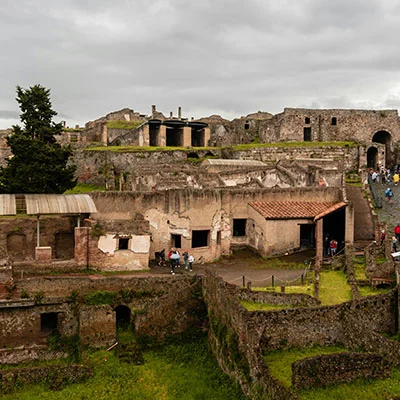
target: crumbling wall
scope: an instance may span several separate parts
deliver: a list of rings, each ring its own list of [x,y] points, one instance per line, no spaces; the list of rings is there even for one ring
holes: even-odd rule
[[[261,351],[265,352],[294,347],[323,346],[341,343],[349,349],[360,350],[378,354],[392,365],[397,365],[400,353],[400,344],[382,335],[382,333],[394,334],[396,330],[397,300],[397,289],[385,295],[372,296],[334,306],[289,308],[281,310],[248,312],[240,305],[239,298],[243,298],[243,290],[239,290],[208,272],[203,280],[203,293],[209,314],[210,326],[210,341],[211,347],[222,369],[236,379],[251,398],[262,398],[259,391],[269,398],[284,399],[294,399],[296,395],[283,388],[270,374],[267,366],[262,358]]]

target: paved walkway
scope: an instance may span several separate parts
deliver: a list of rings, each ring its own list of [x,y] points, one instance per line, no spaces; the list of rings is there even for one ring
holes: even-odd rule
[[[272,275],[276,286],[287,284],[297,280],[300,281],[307,263],[315,253],[308,251],[281,257],[271,262],[262,258],[249,250],[243,250],[234,253],[229,257],[223,257],[219,262],[204,264],[194,264],[192,273],[185,271],[184,266],[175,269],[176,275],[185,274],[203,274],[206,269],[212,269],[226,281],[241,286],[243,283],[243,277],[245,277],[245,285],[250,280],[253,286],[270,286],[272,282]],[[157,267],[151,267],[149,275],[171,275],[169,267]],[[295,269],[297,263],[297,268]]]
[[[378,215],[380,221],[387,223],[389,235],[392,235],[394,231],[394,227],[400,222],[400,186],[390,186],[394,194],[393,200],[391,205],[388,204],[387,198],[385,198],[384,193],[389,186],[386,184],[375,183],[374,186],[378,195],[382,200],[382,209],[377,208],[376,211]]]

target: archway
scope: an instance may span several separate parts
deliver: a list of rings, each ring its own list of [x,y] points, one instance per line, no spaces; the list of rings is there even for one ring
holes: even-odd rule
[[[114,310],[116,313],[116,325],[117,331],[121,329],[125,330],[129,328],[131,320],[131,312],[130,308],[124,305],[118,305]]]
[[[377,161],[378,150],[376,147],[372,146],[367,151],[367,167],[370,168],[376,169]]]
[[[372,142],[376,143],[380,143],[385,145],[385,161],[386,167],[390,166],[391,162],[391,134],[388,132],[384,130],[380,130],[374,134],[373,139],[372,137]]]

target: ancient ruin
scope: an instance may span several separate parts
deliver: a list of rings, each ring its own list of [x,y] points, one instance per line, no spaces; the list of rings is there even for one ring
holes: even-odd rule
[[[398,333],[398,285],[386,294],[364,297],[360,296],[353,258],[360,252],[367,261],[367,285],[396,284],[397,262],[391,256],[390,237],[385,237],[380,247],[381,231],[389,228],[377,216],[372,203],[375,189],[367,183],[368,167],[395,166],[400,140],[400,120],[396,110],[324,110],[286,109],[276,116],[261,111],[231,121],[215,116],[196,120],[182,117],[182,108],[167,118],[153,106],[149,116],[125,108],[89,123],[83,128],[66,129],[61,140],[73,146],[78,179],[81,183],[97,185],[107,189],[86,194],[54,195],[12,194],[0,195],[0,291],[1,363],[18,363],[26,360],[59,358],[67,351],[48,349],[48,339],[56,333],[62,337],[79,338],[81,345],[108,347],[115,343],[118,325],[129,324],[137,337],[150,337],[158,341],[187,330],[207,327],[211,346],[221,368],[239,382],[244,392],[252,398],[297,399],[296,392],[283,386],[271,374],[262,352],[289,348],[342,343],[348,352],[305,359],[293,364],[293,388],[310,387],[353,380],[361,376],[382,378],[390,375],[392,367],[398,365],[399,343],[389,336]],[[300,294],[257,292],[225,282],[213,271],[198,275],[146,274],[160,249],[188,250],[199,264],[212,262],[243,246],[266,258],[313,249],[314,295]],[[346,272],[353,294],[352,300],[333,306],[322,306],[318,298],[319,273],[326,260],[325,237],[336,238],[341,254],[337,265]],[[243,300],[283,306],[281,310],[249,311],[241,304]],[[68,272],[84,272],[141,271],[144,275],[110,276],[89,275],[71,276]],[[1,163],[9,155],[3,145]],[[107,298],[96,299],[99,292],[108,293]],[[359,179],[360,185],[350,186],[351,179]]]

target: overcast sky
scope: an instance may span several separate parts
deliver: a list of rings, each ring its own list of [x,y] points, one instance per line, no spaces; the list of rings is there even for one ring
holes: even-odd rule
[[[387,0],[202,0],[193,1],[170,0],[0,0],[0,47],[1,51],[0,130],[19,122],[19,109],[14,97],[17,84],[25,88],[37,84],[50,88],[54,108],[69,126],[80,125],[126,106],[147,115],[153,103],[165,115],[181,106],[185,117],[198,117],[219,114],[229,119],[260,110],[277,114],[287,107],[328,108],[400,108],[400,2]]]

